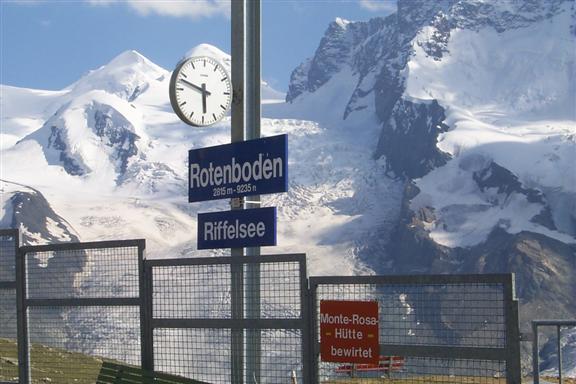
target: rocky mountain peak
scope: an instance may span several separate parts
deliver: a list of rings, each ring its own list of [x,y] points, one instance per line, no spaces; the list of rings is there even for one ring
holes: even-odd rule
[[[71,96],[75,96],[95,90],[101,90],[115,95],[128,101],[132,101],[148,89],[151,83],[164,80],[168,75],[167,71],[155,64],[135,50],[127,50],[114,58],[107,64],[95,70],[91,71],[78,81],[68,87],[71,92]]]
[[[49,164],[62,166],[67,173],[74,176],[84,176],[96,171],[102,172],[107,167],[111,178],[117,178],[125,172],[131,159],[144,156],[140,149],[145,147],[147,141],[141,127],[141,117],[126,101],[102,91],[91,91],[61,106],[56,113],[48,119],[40,129],[20,141],[34,140],[40,145]]]
[[[144,65],[152,67],[156,65],[153,63],[144,56],[135,50],[126,50],[114,58],[106,65],[109,69],[117,67],[122,67],[140,65]]]
[[[291,76],[286,101],[291,102],[303,93],[313,93],[346,67],[361,74],[361,78],[371,71],[381,71],[378,65],[386,55],[395,60],[386,63],[396,69],[404,67],[412,51],[413,40],[424,28],[428,28],[427,39],[416,42],[431,56],[440,59],[446,51],[452,30],[477,30],[484,28],[492,28],[499,33],[509,30],[526,27],[534,23],[554,17],[563,12],[572,12],[573,23],[572,30],[576,32],[576,19],[574,6],[570,0],[538,0],[516,1],[482,0],[399,0],[397,4],[397,12],[384,18],[378,17],[365,22],[352,22],[339,18],[330,23],[315,52],[314,56],[306,60],[294,70]]]
[[[375,18],[365,22],[351,22],[338,17],[336,20],[330,23],[313,57],[308,59],[292,72],[286,100],[290,102],[303,93],[312,93],[325,84],[337,73],[348,67],[354,72],[366,73],[370,64],[377,62],[376,58],[381,50],[373,43],[376,37],[382,38],[383,27],[388,23],[392,23],[394,19]],[[371,50],[376,47],[376,51]]]
[[[184,56],[184,58],[203,56],[214,58],[222,64],[223,64],[229,74],[231,71],[231,55],[210,44],[199,44],[188,51]]]

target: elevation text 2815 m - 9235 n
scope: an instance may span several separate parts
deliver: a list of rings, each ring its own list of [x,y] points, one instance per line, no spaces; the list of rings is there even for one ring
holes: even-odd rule
[[[287,150],[287,135],[281,135],[265,138],[193,150],[189,150],[189,202],[193,202],[245,196],[286,192],[288,183]]]

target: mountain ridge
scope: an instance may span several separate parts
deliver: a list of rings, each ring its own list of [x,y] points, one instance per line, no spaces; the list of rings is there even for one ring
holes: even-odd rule
[[[364,22],[348,22],[341,18],[330,25],[314,56],[294,70],[285,103],[265,104],[262,122],[264,135],[288,133],[290,144],[290,192],[263,197],[264,204],[278,206],[279,252],[305,251],[313,274],[467,273],[514,272],[518,277],[523,327],[547,305],[559,316],[576,313],[575,303],[568,300],[576,285],[569,277],[573,270],[576,235],[576,186],[572,166],[576,158],[575,116],[572,109],[574,51],[570,51],[575,17],[569,1],[526,1],[505,7],[496,1],[452,0],[435,2],[400,0],[397,14]],[[28,133],[28,138],[2,150],[7,179],[40,189],[51,206],[75,228],[83,240],[137,237],[148,238],[152,257],[207,255],[195,249],[195,217],[198,212],[229,209],[225,201],[194,205],[186,204],[186,150],[229,142],[230,118],[208,128],[191,129],[176,119],[167,100],[168,72],[151,66],[135,52],[128,52],[116,60],[110,79],[120,76],[118,83],[107,84],[105,67],[92,72],[91,80],[49,97],[51,104],[41,103],[42,111],[11,111],[3,118],[14,137],[27,130],[10,119],[26,117],[30,127],[39,122],[42,132]],[[226,56],[218,49],[203,45],[193,52]],[[25,97],[41,97],[38,92],[18,92]],[[209,252],[210,256],[226,254],[222,249]],[[151,72],[138,72],[143,65]]]
[[[573,3],[563,0],[515,2],[456,0],[433,2],[400,0],[397,13],[365,22],[329,25],[313,57],[302,63],[292,74],[287,100],[291,105],[312,104],[323,105],[323,89],[351,90],[339,97],[347,101],[346,108],[333,111],[345,121],[359,114],[375,113],[381,130],[373,156],[386,164],[387,174],[405,181],[406,185],[400,216],[386,251],[388,261],[378,271],[384,273],[516,273],[521,301],[522,327],[529,328],[528,320],[537,317],[544,306],[548,305],[550,317],[576,314],[576,302],[567,300],[565,294],[576,298],[576,283],[570,279],[575,264],[576,222],[576,176],[572,170],[576,160],[576,75],[576,43],[573,37],[576,20]],[[312,71],[315,62],[340,64],[325,66],[326,72]],[[534,294],[528,289],[539,285],[545,292]],[[349,87],[337,86],[343,77]],[[559,284],[540,283],[549,279]]]

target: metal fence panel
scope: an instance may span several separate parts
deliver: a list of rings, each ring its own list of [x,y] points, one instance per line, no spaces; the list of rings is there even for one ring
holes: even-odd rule
[[[378,377],[388,375],[388,371],[381,369],[347,372],[341,364],[321,362],[319,358],[319,309],[321,300],[376,300],[379,304],[380,352],[381,356],[398,356],[402,358],[401,369],[390,373],[392,377],[402,378],[405,382],[444,382],[449,383],[506,382],[508,366],[519,360],[519,356],[510,356],[514,351],[509,347],[517,330],[518,323],[516,318],[516,332],[510,328],[513,321],[508,321],[514,306],[512,300],[510,275],[486,275],[454,276],[442,275],[438,276],[388,276],[350,277],[322,277],[310,279],[314,325],[313,337],[316,359],[315,379],[319,382],[330,382],[334,380],[346,380],[352,374],[358,377]]]
[[[533,320],[532,323],[533,339],[532,352],[533,376],[534,384],[540,384],[540,371],[539,328],[544,327],[552,327],[556,328],[556,356],[558,367],[557,374],[559,383],[563,384],[563,361],[561,333],[563,327],[569,328],[570,327],[576,327],[576,319],[568,320],[557,320]]]
[[[300,382],[355,382],[359,378],[378,379],[382,376],[409,383],[519,383],[518,309],[511,275],[319,277],[307,279],[305,255],[279,255],[144,261],[144,240],[67,244],[18,248],[10,234],[0,232],[0,275],[13,281],[0,281],[0,304],[3,308],[0,332],[0,353],[16,356],[16,344],[7,340],[4,334],[22,341],[18,347],[20,382],[93,383],[103,359],[111,359],[213,383],[241,382],[238,375],[251,383],[246,363],[262,367],[256,380],[260,383]],[[390,372],[351,369],[348,373],[338,364],[319,361],[319,302],[326,300],[378,300],[380,309],[380,355],[402,357],[401,369]],[[258,287],[257,305],[248,305],[249,290]],[[259,268],[259,281],[250,280],[248,270],[253,267]],[[5,380],[10,374],[0,365],[0,380]],[[239,277],[243,279],[242,290],[235,289]],[[234,349],[244,344],[242,352]],[[258,345],[246,345],[255,340]]]
[[[15,229],[0,229],[0,382],[5,381],[9,381],[18,382],[17,339],[17,312],[16,289],[16,260],[17,250],[20,244],[19,231]]]
[[[104,358],[136,365],[142,362],[142,326],[141,309],[144,301],[141,297],[145,287],[145,280],[139,276],[142,270],[145,245],[143,240],[63,244],[44,246],[21,247],[19,264],[22,271],[22,282],[19,286],[22,299],[21,322],[24,326],[22,362],[21,382],[94,383]]]
[[[304,255],[269,255],[256,257],[227,257],[147,261],[152,297],[152,320],[154,355],[154,369],[212,383],[228,383],[232,381],[233,340],[235,332],[241,331],[245,342],[243,360],[247,360],[246,351],[261,351],[259,383],[271,383],[290,382],[293,370],[299,383],[308,381],[306,362],[308,353],[307,280]],[[237,319],[232,316],[232,269],[239,265],[245,277],[248,264],[260,266],[260,313],[244,313],[244,319]],[[253,339],[245,336],[249,333],[258,335],[259,345],[252,348],[245,344]],[[244,286],[246,290],[250,289],[250,282],[247,278]]]

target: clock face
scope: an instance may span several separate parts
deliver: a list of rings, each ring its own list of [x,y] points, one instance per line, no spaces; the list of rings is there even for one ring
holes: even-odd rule
[[[180,62],[172,74],[169,91],[171,104],[175,112],[183,122],[195,126],[205,126],[213,124],[221,120],[229,109],[232,98],[232,84],[229,76],[222,64],[210,57],[191,57]]]

